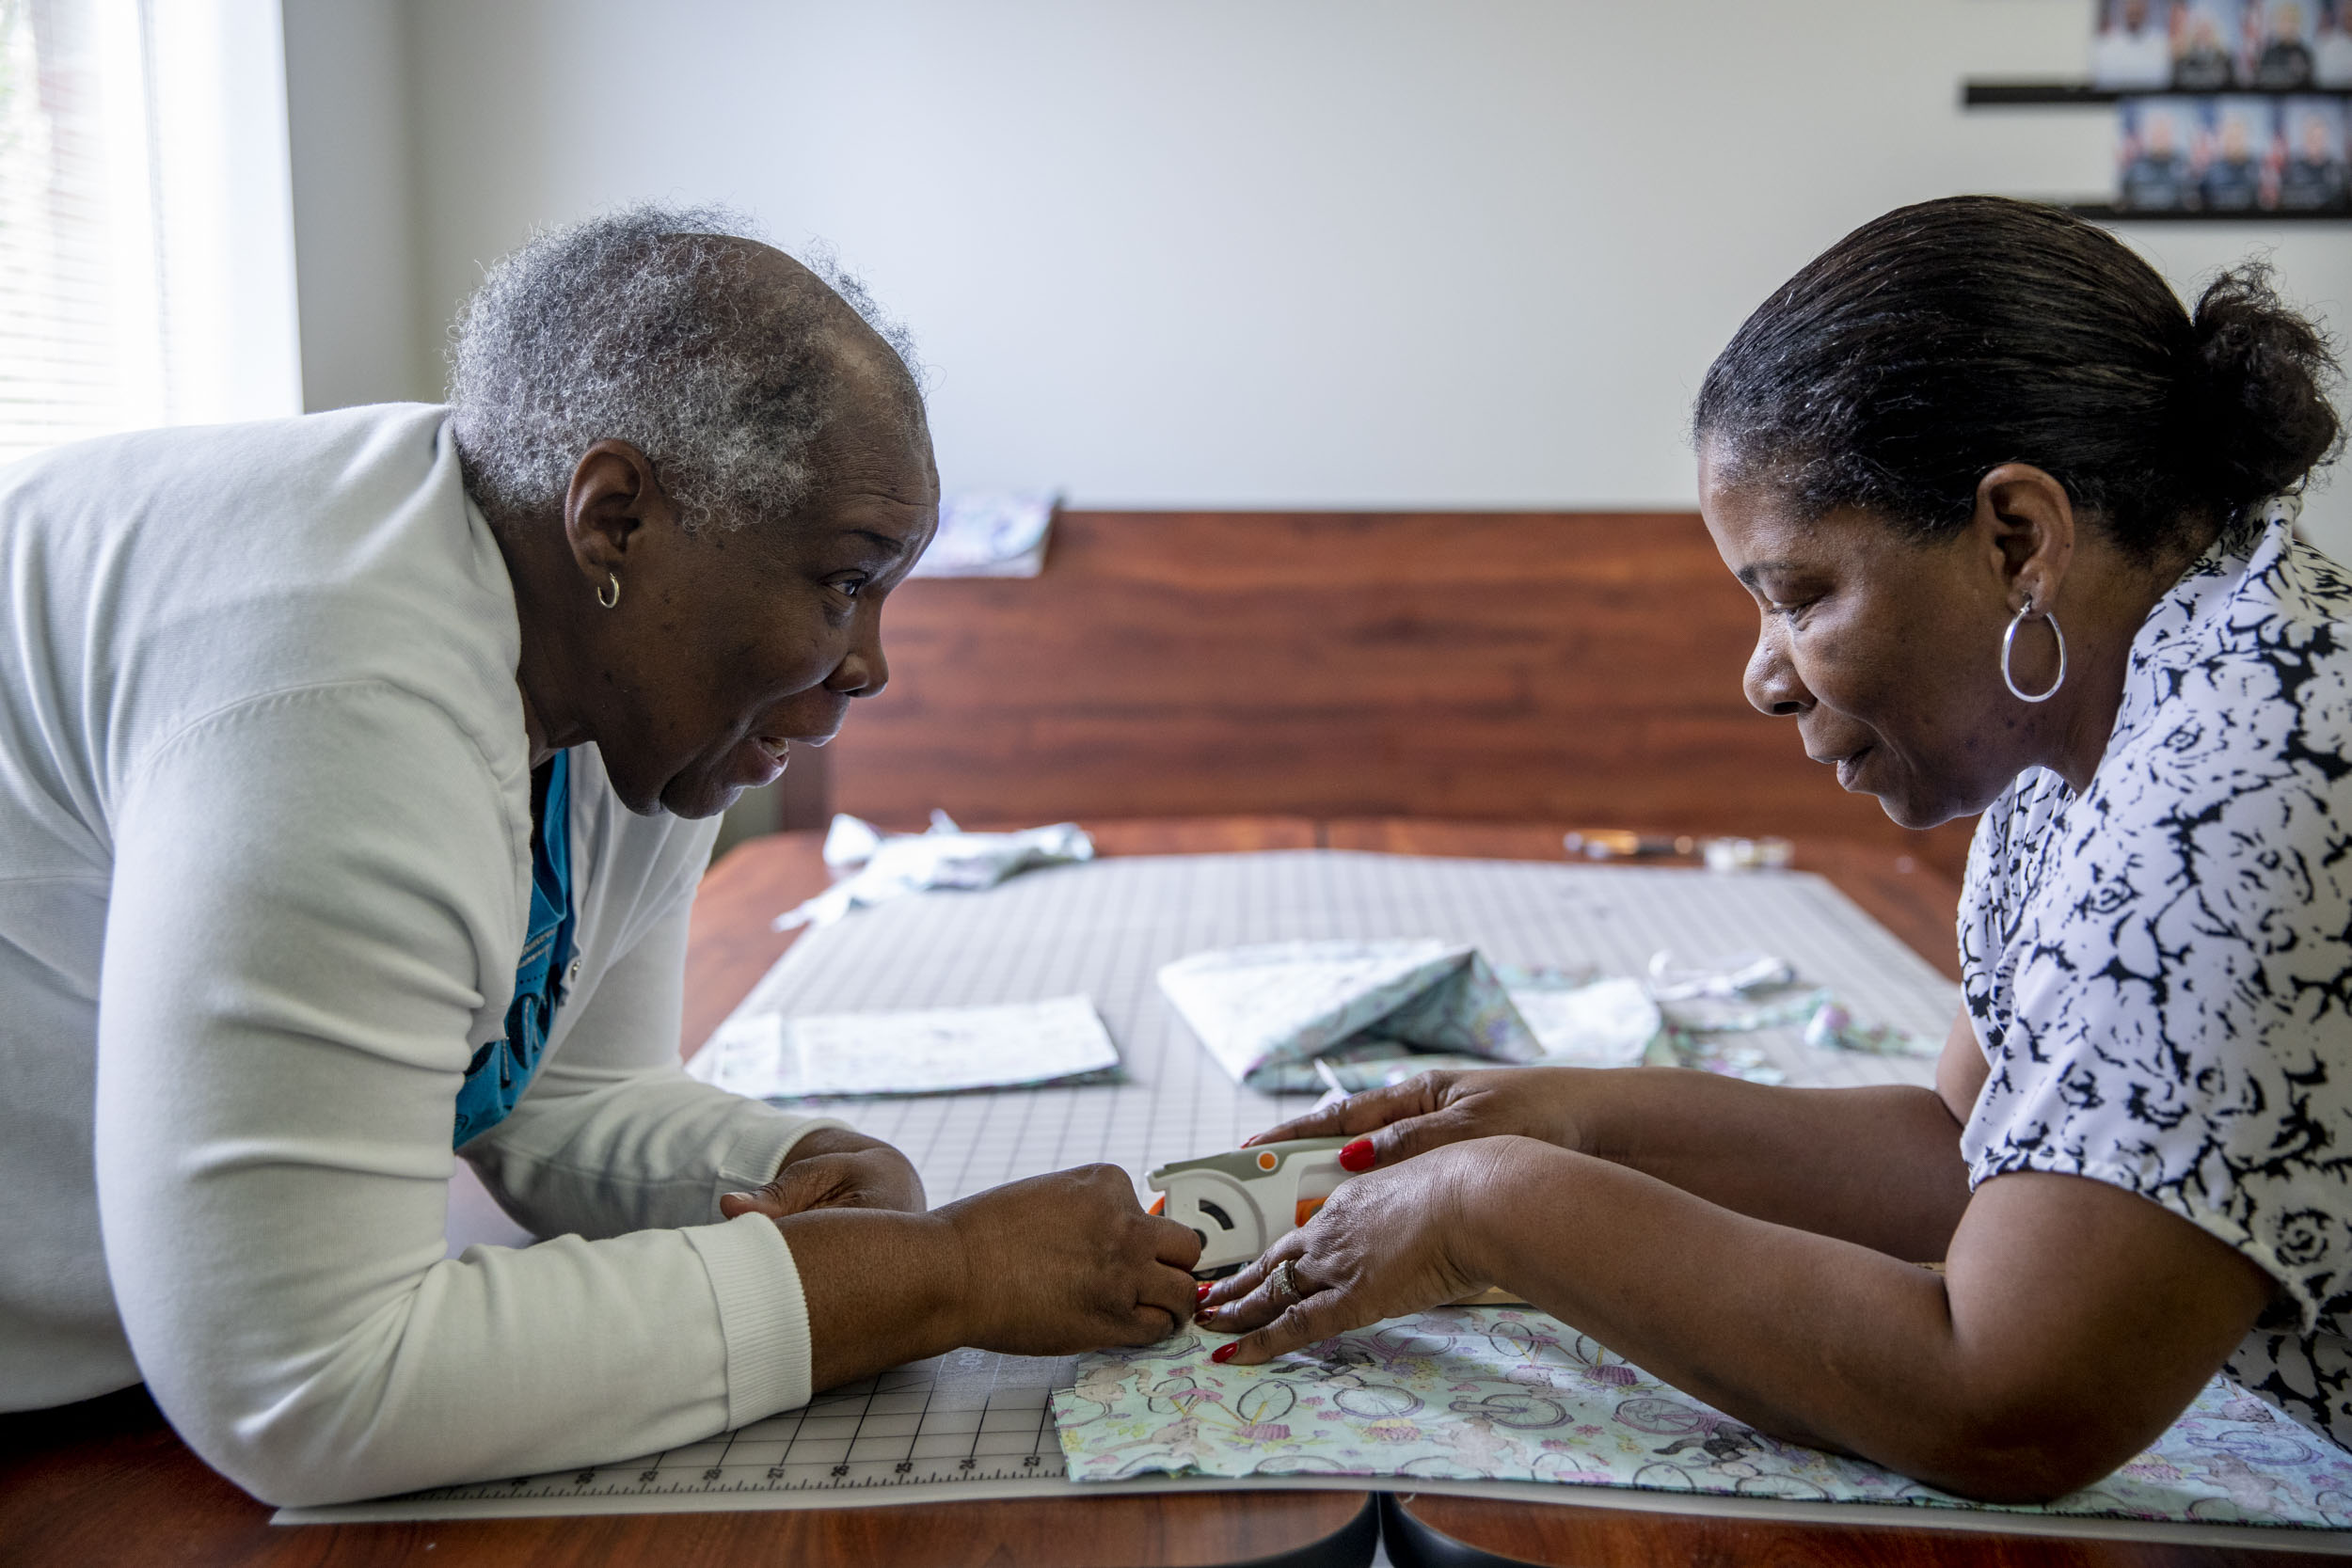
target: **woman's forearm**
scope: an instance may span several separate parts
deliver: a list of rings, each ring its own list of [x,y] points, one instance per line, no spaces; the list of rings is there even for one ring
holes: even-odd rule
[[[1530,1137],[1638,1170],[1737,1212],[1847,1240],[1912,1262],[1940,1260],[1969,1196],[1957,1120],[1949,1107],[1970,1103],[1975,1092],[1957,1067],[1941,1091],[1899,1087],[1809,1090],[1767,1086],[1681,1069],[1582,1069],[1534,1067],[1464,1071],[1438,1070],[1353,1096],[1268,1130],[1251,1141],[1337,1136],[1355,1140],[1341,1158],[1350,1171],[1393,1168],[1449,1145],[1498,1136]],[[1946,1047],[1947,1067],[1964,1058],[1983,1065],[1963,1020]]]
[[[1524,1139],[1496,1139],[1492,1180],[1459,1205],[1464,1271],[1509,1289],[1652,1372],[1762,1431],[1788,1439],[1855,1453],[1956,1492],[1999,1500],[2039,1500],[2090,1482],[2151,1441],[2211,1375],[2262,1305],[2268,1282],[2221,1243],[2137,1196],[2075,1177],[2026,1175],[1992,1184],[1955,1247],[1949,1279],[1858,1245],[1734,1213],[1636,1171]]]
[[[1949,1335],[1941,1284],[1931,1272],[1859,1246],[1738,1213],[1642,1171],[1517,1139],[1496,1141],[1494,1188],[1464,1207],[1466,1267],[1582,1330],[1652,1373],[1770,1433],[1820,1446],[1852,1448],[1869,1434],[1871,1413],[1894,1406],[1916,1412],[1949,1382],[1940,1366]],[[1904,1343],[1909,1351],[1885,1367],[1856,1349],[1866,1341]]]
[[[1632,1069],[1580,1073],[1569,1148],[1650,1176],[1736,1213],[1841,1239],[1909,1261],[1940,1261],[1968,1199],[1966,1170],[1959,1150],[1960,1127],[1933,1090],[1902,1086],[1794,1090],[1676,1069]]]
[[[946,1352],[965,1342],[969,1330],[961,1319],[962,1260],[952,1225],[939,1215],[859,1209],[825,1209],[796,1214],[777,1222],[794,1254],[808,1315],[812,1388],[820,1391],[888,1368]]]
[[[1125,1172],[1106,1164],[1027,1178],[919,1214],[867,1208],[819,1208],[773,1219],[794,1254],[809,1323],[813,1386],[819,1389],[966,1344],[1033,1356],[1152,1342],[1192,1318],[1198,1289],[1188,1271],[1200,1254],[1199,1238],[1184,1227],[1142,1212]]]

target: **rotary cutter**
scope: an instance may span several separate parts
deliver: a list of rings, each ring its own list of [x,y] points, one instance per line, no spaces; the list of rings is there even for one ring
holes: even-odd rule
[[[1203,1251],[1193,1272],[1202,1279],[1222,1276],[1252,1259],[1279,1236],[1307,1221],[1350,1173],[1341,1168],[1337,1152],[1352,1139],[1332,1137],[1279,1142],[1169,1164],[1148,1173],[1147,1183],[1162,1195],[1150,1209],[1191,1228],[1202,1240]]]

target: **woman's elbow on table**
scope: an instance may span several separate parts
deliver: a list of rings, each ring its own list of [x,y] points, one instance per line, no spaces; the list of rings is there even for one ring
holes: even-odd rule
[[[396,1356],[382,1350],[383,1326],[373,1322],[320,1346],[288,1352],[261,1366],[240,1357],[150,1373],[151,1389],[174,1430],[213,1468],[258,1500],[276,1507],[321,1506],[410,1489],[448,1476],[421,1478],[391,1450],[403,1446],[391,1388],[398,1381]]]
[[[2160,1433],[2167,1422],[2159,1418],[2149,1431],[2127,1426],[2106,1411],[2090,1411],[2049,1390],[2018,1386],[1981,1392],[1960,1402],[1921,1442],[1915,1458],[1893,1466],[1945,1492],[1985,1504],[2039,1506],[2079,1490],[2112,1473]]]
[[[485,1248],[406,1271],[255,1272],[236,1293],[158,1321],[142,1309],[125,1315],[156,1402],[199,1456],[255,1497],[281,1505],[320,1504],[593,1464],[699,1440],[739,1421],[744,1400],[765,1402],[762,1416],[807,1395],[804,1365],[797,1386],[737,1367],[733,1352],[791,1335],[797,1294],[785,1248],[771,1248],[787,1272],[772,1282],[778,1316],[748,1340],[727,1322],[760,1304],[720,1291],[732,1226],[649,1230],[599,1242],[562,1236],[524,1249]]]
[[[1890,1451],[1870,1456],[1949,1492],[1992,1503],[2039,1503],[2075,1491],[2111,1473],[2162,1435],[2245,1337],[2276,1288],[2268,1275],[2222,1242],[2138,1195],[2101,1181],[2051,1172],[2014,1172],[1983,1184],[1953,1243],[1945,1287],[1949,1314],[1947,1399],[1885,1437]]]

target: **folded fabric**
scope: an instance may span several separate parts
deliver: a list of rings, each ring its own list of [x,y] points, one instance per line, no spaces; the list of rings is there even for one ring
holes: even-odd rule
[[[1159,971],[1159,986],[1209,1052],[1233,1078],[1263,1092],[1360,1091],[1431,1069],[1532,1063],[1575,1067],[1686,1066],[1769,1084],[1785,1079],[1764,1052],[1724,1038],[1772,1028],[1802,1029],[1809,1046],[1881,1054],[1932,1055],[1942,1044],[1857,1021],[1826,989],[1802,984],[1785,959],[1750,953],[1698,966],[1679,966],[1667,952],[1654,956],[1647,979],[1490,964],[1470,946],[1433,940],[1288,942],[1203,952],[1170,963]]]
[[[1042,571],[1057,499],[1052,491],[977,492],[955,495],[943,501],[933,540],[912,572],[913,577],[1037,577]]]
[[[1510,998],[1542,1046],[1546,1066],[1631,1067],[1648,1061],[1661,1036],[1661,1011],[1641,982],[1628,978],[1607,978],[1572,983],[1511,983],[1518,977],[1507,970],[1502,972]]]
[[[863,868],[773,921],[777,930],[830,925],[855,910],[924,890],[983,890],[1028,868],[1092,860],[1095,849],[1089,837],[1073,822],[1012,832],[964,832],[943,812],[933,811],[930,829],[923,834],[887,835],[864,820],[842,814],[834,817],[823,850],[825,862],[836,871]]]
[[[1336,1082],[1351,1090],[1386,1081],[1399,1058],[1424,1055],[1484,1062],[1531,1062],[1544,1057],[1545,1048],[1489,964],[1470,946],[1426,941],[1301,941],[1207,951],[1167,964],[1158,973],[1158,985],[1215,1058],[1236,1080],[1265,1092],[1300,1092]]]

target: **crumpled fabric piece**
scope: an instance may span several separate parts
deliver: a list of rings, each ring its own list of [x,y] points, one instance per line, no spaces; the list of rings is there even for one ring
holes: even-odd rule
[[[1945,1043],[1883,1024],[1865,1024],[1856,1020],[1844,1005],[1825,993],[1806,1023],[1802,1037],[1806,1045],[1819,1049],[1836,1049],[1872,1054],[1932,1057],[1940,1055]]]
[[[1784,958],[1748,953],[1692,966],[1661,951],[1643,979],[1543,966],[1491,965],[1470,947],[1433,939],[1299,941],[1210,950],[1165,965],[1159,986],[1210,1053],[1236,1080],[1267,1093],[1359,1092],[1429,1070],[1519,1064],[1588,1067],[1681,1066],[1772,1085],[1786,1080],[1763,1051],[1728,1037],[1770,1028],[1803,1028],[1808,1046],[1881,1054],[1933,1055],[1941,1044],[1882,1026],[1862,1024],[1824,988],[1803,983]]]
[[[1665,1018],[1667,1042],[1683,1056],[1717,1054],[1729,1063],[1744,1050],[1708,1037],[1772,1028],[1800,1027],[1804,1043],[1811,1048],[1883,1055],[1934,1057],[1944,1043],[1883,1024],[1863,1022],[1828,989],[1803,982],[1783,959],[1765,954],[1740,955],[1702,966],[1677,966],[1673,953],[1660,952],[1649,962],[1650,989]],[[1775,1069],[1750,1070],[1737,1065],[1717,1069],[1762,1082],[1779,1082],[1783,1076]],[[1745,1052],[1761,1062],[1761,1053]]]
[[[863,867],[774,921],[774,929],[827,926],[856,910],[925,890],[985,890],[1020,872],[1041,866],[1084,862],[1095,858],[1092,841],[1077,824],[1066,822],[1015,832],[964,832],[944,812],[934,810],[927,833],[887,836],[871,824],[847,815],[834,816],[823,849],[825,862],[836,870]]]

